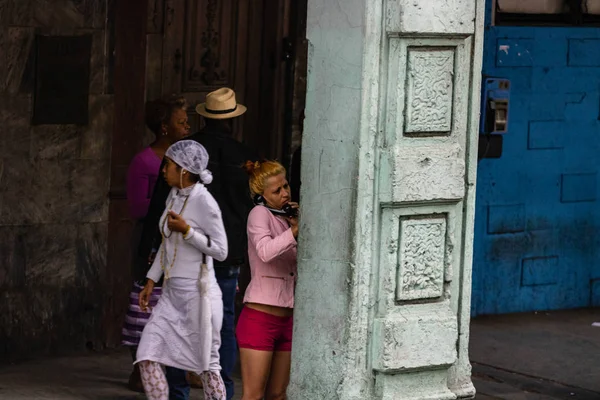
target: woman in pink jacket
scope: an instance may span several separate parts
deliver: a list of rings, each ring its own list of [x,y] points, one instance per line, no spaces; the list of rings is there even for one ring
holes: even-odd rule
[[[243,389],[242,400],[265,400],[285,399],[287,386],[289,382],[293,323],[294,292],[297,276],[297,252],[298,220],[297,216],[298,204],[292,202],[290,188],[286,178],[285,168],[276,161],[254,162],[248,161],[244,167],[250,177],[249,186],[256,205],[250,213],[247,224],[249,261],[251,270],[251,280],[244,297],[244,307],[239,318],[236,331],[240,353]]]

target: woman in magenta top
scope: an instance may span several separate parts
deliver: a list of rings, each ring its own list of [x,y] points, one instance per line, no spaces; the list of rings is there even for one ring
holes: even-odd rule
[[[181,96],[172,95],[167,97],[152,101],[146,103],[145,117],[147,126],[155,135],[155,139],[153,143],[135,155],[129,166],[127,177],[127,198],[131,218],[137,221],[146,216],[163,157],[166,151],[172,144],[188,135],[190,127],[188,123],[186,99]]]
[[[289,381],[293,324],[294,293],[297,276],[297,253],[298,217],[286,215],[283,210],[286,205],[297,208],[297,203],[291,202],[291,194],[284,167],[276,161],[249,162],[244,166],[250,177],[250,189],[256,204],[248,217],[247,227],[248,239],[248,252],[251,271],[251,280],[245,294],[244,305],[237,325],[236,334],[240,350],[243,391],[242,400],[267,399],[284,399]]]
[[[137,260],[137,250],[142,230],[142,222],[147,213],[164,154],[171,144],[183,138],[189,134],[186,99],[180,96],[173,95],[146,103],[146,125],[155,135],[155,141],[136,155],[131,162],[127,174],[127,196],[130,215],[136,222],[132,236],[132,256],[135,263],[143,263],[149,260]],[[144,287],[140,282],[135,282],[130,294],[129,305],[122,331],[122,344],[130,347],[131,353],[134,361],[143,329],[150,316],[150,312],[145,312],[140,309],[138,304],[139,294]],[[137,363],[129,379],[129,385],[132,390],[144,392]],[[161,293],[161,287],[156,286],[150,298],[150,307],[156,305]]]
[[[138,153],[133,159],[129,166],[127,177],[127,196],[129,211],[131,218],[137,221],[142,219],[146,216],[158,174],[162,160],[156,151],[150,145]]]

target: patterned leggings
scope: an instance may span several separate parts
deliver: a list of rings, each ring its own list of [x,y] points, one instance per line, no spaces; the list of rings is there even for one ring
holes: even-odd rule
[[[169,400],[169,389],[165,374],[161,365],[152,361],[141,361],[139,363],[142,381],[146,395],[149,400]],[[224,384],[219,372],[215,371],[203,371],[200,375],[203,384],[204,400],[226,400],[226,393]]]

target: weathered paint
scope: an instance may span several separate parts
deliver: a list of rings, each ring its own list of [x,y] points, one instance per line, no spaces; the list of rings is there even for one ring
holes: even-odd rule
[[[504,136],[503,153],[500,159],[485,159],[479,162],[473,276],[473,314],[488,314],[581,307],[600,304],[598,252],[600,221],[597,205],[598,171],[600,166],[599,145],[600,32],[597,28],[508,27],[490,26],[491,1],[488,1],[488,15],[484,49],[484,74],[511,79],[511,101],[509,114],[508,131]]]
[[[322,1],[309,1],[308,16],[309,63],[308,68],[306,120],[304,126],[302,153],[302,186],[301,201],[303,210],[301,234],[299,246],[299,262],[302,273],[301,281],[297,288],[296,320],[295,329],[294,358],[290,396],[296,399],[334,399],[342,389],[345,365],[352,362],[353,349],[347,347],[348,310],[352,291],[352,254],[353,222],[355,218],[359,151],[359,122],[361,115],[361,74],[363,46],[364,4],[359,0],[336,2]]]
[[[290,399],[449,399],[473,397],[474,392],[467,355],[476,164],[470,161],[476,156],[484,1],[469,0],[433,0],[425,4],[405,0],[332,2],[327,0],[308,0],[308,37],[310,44],[306,116],[302,163],[303,186],[301,196],[303,211],[299,252],[299,281],[296,294],[295,324]]]

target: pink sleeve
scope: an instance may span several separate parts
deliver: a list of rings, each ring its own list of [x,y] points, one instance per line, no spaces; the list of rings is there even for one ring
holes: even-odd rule
[[[252,211],[248,218],[247,230],[250,243],[256,248],[258,256],[263,262],[268,263],[278,256],[293,248],[297,244],[290,228],[279,235],[274,237],[269,227],[269,210],[258,208]]]
[[[134,219],[140,219],[145,217],[149,207],[150,202],[149,187],[149,174],[148,167],[143,157],[137,155],[132,161],[129,167],[127,177],[127,197],[130,215]]]

